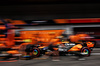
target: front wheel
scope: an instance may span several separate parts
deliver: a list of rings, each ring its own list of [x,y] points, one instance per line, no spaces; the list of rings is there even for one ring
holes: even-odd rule
[[[89,55],[90,57],[91,51],[89,48],[85,47],[83,49],[82,47],[81,53],[86,54],[84,56],[88,57]]]

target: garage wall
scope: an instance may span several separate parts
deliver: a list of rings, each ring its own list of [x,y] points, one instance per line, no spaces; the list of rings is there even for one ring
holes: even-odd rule
[[[0,5],[0,17],[1,19],[6,18],[14,19],[27,20],[43,20],[47,19],[45,20],[56,19],[63,19],[78,18],[99,18],[100,16],[100,11],[99,7],[100,9],[100,4],[98,3],[93,3],[95,4],[91,3],[82,3],[84,4],[80,3],[82,4],[76,3],[68,3],[70,4],[66,3],[68,4],[34,4],[28,5],[30,4],[26,5],[5,5],[7,4],[3,5]]]

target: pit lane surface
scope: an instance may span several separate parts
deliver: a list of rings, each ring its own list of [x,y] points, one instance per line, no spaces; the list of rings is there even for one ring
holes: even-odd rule
[[[8,61],[0,62],[0,66],[100,66],[100,48],[94,48],[94,51],[93,49],[92,53],[90,57],[85,57],[86,60],[84,61],[80,61],[79,62],[78,57],[72,56],[60,56],[60,61],[54,61],[56,62],[52,61],[51,57],[47,59],[39,59],[25,60],[20,60]]]
[[[0,62],[0,66],[100,66],[100,56],[95,56],[85,57],[86,60],[85,61],[81,61],[77,60],[77,57],[73,56],[60,56],[60,59],[62,60],[58,61],[52,61],[51,58],[45,59],[46,60],[40,59],[41,60],[36,59],[28,60],[19,60],[15,62]]]

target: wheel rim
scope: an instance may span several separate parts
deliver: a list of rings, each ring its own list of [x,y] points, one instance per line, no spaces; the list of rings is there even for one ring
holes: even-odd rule
[[[89,54],[89,50],[88,49],[85,49],[84,48],[83,53],[85,53]]]
[[[39,52],[37,49],[34,49],[33,51],[33,55],[36,56],[38,56]]]
[[[83,51],[82,52],[86,54],[87,57],[89,54],[89,50],[87,49],[83,49]]]

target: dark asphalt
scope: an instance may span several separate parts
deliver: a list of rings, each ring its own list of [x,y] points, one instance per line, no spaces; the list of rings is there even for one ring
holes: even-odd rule
[[[43,60],[44,59],[37,60],[39,59],[25,60],[19,60],[16,62],[0,62],[0,66],[100,66],[100,56],[95,56],[85,57],[86,60],[85,61],[81,61],[77,60],[77,57],[73,56],[62,56],[60,57],[61,61],[55,61],[55,62],[50,59],[51,58],[47,59]]]

